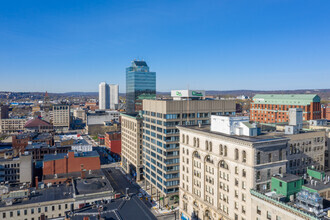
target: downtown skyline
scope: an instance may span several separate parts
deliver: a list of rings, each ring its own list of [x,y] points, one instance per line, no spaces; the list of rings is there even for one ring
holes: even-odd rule
[[[330,5],[327,1],[305,1],[303,5],[298,1],[251,1],[247,2],[211,1],[206,4],[202,1],[172,1],[166,2],[147,1],[131,2],[99,1],[95,2],[81,1],[49,2],[37,1],[30,3],[22,1],[6,1],[0,9],[0,75],[2,79],[0,83],[0,91],[37,92],[96,92],[99,82],[104,81],[119,84],[121,93],[125,92],[125,70],[133,59],[146,60],[151,70],[157,72],[157,91],[164,92],[176,89],[188,88],[211,90],[237,90],[324,89],[329,88],[330,74],[329,52],[330,18],[328,12]]]

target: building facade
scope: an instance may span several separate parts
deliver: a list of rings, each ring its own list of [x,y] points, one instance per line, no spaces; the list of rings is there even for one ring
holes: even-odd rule
[[[287,171],[288,173],[300,175],[306,173],[307,167],[312,166],[316,167],[317,170],[324,170],[325,162],[325,151],[327,150],[326,141],[326,136],[325,131],[319,131],[315,132],[303,132],[298,134],[288,135],[285,136],[290,139],[288,143],[287,156],[288,163],[287,164]]]
[[[107,109],[110,109],[110,88],[108,84],[104,82],[101,82],[99,85],[99,109],[103,110]]]
[[[117,84],[111,84],[109,85],[110,95],[110,109],[116,110],[118,109],[119,101],[119,85]]]
[[[308,94],[258,94],[253,97],[250,108],[250,120],[255,122],[266,123],[274,123],[272,124],[287,122],[289,121],[289,108],[299,108],[303,109],[303,119],[304,121],[317,119],[321,119],[321,109],[320,98],[318,95]]]
[[[156,72],[150,72],[147,63],[144,61],[132,61],[132,65],[126,69],[126,113],[133,113],[142,110],[142,99],[156,99]]]
[[[71,151],[67,153],[48,155],[44,155],[43,166],[43,176],[59,174],[64,174],[76,172],[80,172],[83,170],[100,170],[100,159],[98,154],[96,151],[86,152],[75,152]]]
[[[2,159],[0,161],[0,182],[19,183],[32,183],[33,173],[33,164],[32,155],[27,154],[23,154],[18,157],[14,158]]]
[[[122,166],[125,172],[135,177],[138,182],[143,178],[143,173],[142,150],[142,123],[143,119],[141,115],[137,114],[121,114],[121,120],[122,124],[121,129],[121,149],[122,155],[121,153]]]
[[[275,174],[285,173],[286,163],[286,150],[288,139],[280,137],[259,137],[233,136],[216,132],[210,132],[209,126],[196,126],[184,127],[180,126],[180,160],[180,215],[182,219],[224,219],[247,220],[252,219],[252,209],[250,189],[256,188],[262,191],[269,191],[271,186],[271,177]]]
[[[107,148],[109,148],[111,153],[115,154],[120,156],[121,154],[121,132],[106,132],[105,137],[105,144]]]
[[[177,198],[179,191],[180,160],[179,143],[179,131],[176,126],[185,125],[210,124],[210,119],[211,115],[230,115],[235,114],[235,101],[229,100],[143,100],[143,150],[144,176],[147,185],[150,189],[152,194],[155,192],[160,197],[165,198],[163,201],[168,204],[169,201],[173,202],[173,198]]]
[[[5,119],[0,119],[0,133],[4,133],[9,134],[24,131],[24,126],[26,123],[27,119],[23,118],[16,119],[14,118],[9,118]]]
[[[53,120],[52,120],[54,128],[58,130],[69,130],[70,128],[70,106],[66,104],[56,104],[58,105],[53,105]]]
[[[9,109],[7,105],[0,105],[0,119],[5,119],[9,118]]]

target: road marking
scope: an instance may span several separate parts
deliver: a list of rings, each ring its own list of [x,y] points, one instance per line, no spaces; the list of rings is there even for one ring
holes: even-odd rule
[[[106,172],[107,172],[109,177],[113,180],[114,184],[116,185],[119,190],[120,188],[114,179],[111,175],[109,171],[107,169]],[[124,192],[121,188],[121,192],[124,196]]]

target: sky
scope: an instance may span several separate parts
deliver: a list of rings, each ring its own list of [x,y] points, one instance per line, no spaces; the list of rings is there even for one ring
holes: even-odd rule
[[[99,83],[103,81],[113,84],[119,84],[120,92],[125,92],[125,70],[134,59],[145,60],[152,71],[157,72],[157,91],[168,91],[175,89],[234,90],[246,89],[261,90],[300,89],[321,89],[330,88],[330,0],[324,0],[160,0],[35,0],[0,0],[0,91],[45,92],[97,92]]]

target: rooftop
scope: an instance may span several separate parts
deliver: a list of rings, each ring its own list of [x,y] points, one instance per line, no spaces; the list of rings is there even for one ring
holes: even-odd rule
[[[312,102],[320,102],[320,97],[316,94],[256,94],[253,98],[253,102],[257,104],[279,104],[286,105],[290,104],[301,105],[308,105]]]
[[[52,126],[51,124],[45,121],[38,118],[33,118],[35,119],[32,119],[26,122],[27,123],[23,126],[26,128],[32,128],[42,126]]]
[[[136,66],[147,66],[147,65],[145,61],[133,61],[133,64]]]
[[[78,220],[82,220],[84,216],[88,216],[92,220],[98,220],[98,214],[100,213],[102,218],[107,219],[122,219],[133,220],[138,219],[153,220],[157,219],[152,213],[147,206],[146,206],[140,202],[138,196],[133,196],[130,200],[124,198],[113,200],[109,203],[105,204],[102,204],[103,210],[99,212],[98,206],[90,206],[73,212],[73,215],[69,219]]]
[[[73,190],[72,186],[69,187],[65,185],[59,185],[57,186],[52,186],[49,188],[40,189],[36,190],[34,195],[29,197],[28,199],[16,202],[11,206],[18,205],[22,205],[36,203],[46,202],[48,201],[61,200],[73,198]],[[6,207],[6,203],[0,202],[0,207]]]
[[[57,154],[48,154],[44,155],[44,161],[50,161],[54,160],[65,159],[63,158],[69,154],[66,153],[61,153]],[[90,151],[86,152],[74,152],[74,157],[99,157],[99,154],[95,151]]]
[[[285,137],[284,137],[273,135],[275,136],[269,135],[249,136],[232,135],[228,135],[223,133],[212,131],[210,130],[210,126],[208,125],[204,125],[201,127],[197,126],[193,125],[195,126],[177,126],[177,127],[186,129],[193,130],[200,132],[206,133],[207,134],[211,134],[217,136],[231,138],[239,140],[244,141],[255,143],[258,143],[272,141],[282,141],[289,140]]]
[[[292,182],[298,180],[299,180],[302,178],[300,177],[299,176],[287,173],[286,173],[281,176],[278,175],[273,177],[274,178],[281,180],[285,182]]]

